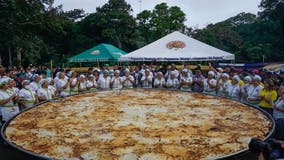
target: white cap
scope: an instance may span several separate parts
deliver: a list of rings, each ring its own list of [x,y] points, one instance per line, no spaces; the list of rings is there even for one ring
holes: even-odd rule
[[[0,86],[4,85],[2,84],[7,84],[8,83],[8,79],[4,78],[3,78],[1,79],[0,80]]]
[[[258,75],[256,75],[252,78],[255,80],[261,81],[263,79]]]
[[[89,77],[95,77],[93,76],[95,75],[91,74],[87,77],[91,78]]]
[[[229,75],[227,73],[223,73],[222,76],[223,77],[229,78]]]
[[[125,72],[129,72],[131,71],[127,68],[123,71]]]
[[[240,77],[237,75],[236,75],[232,78],[238,82],[240,81]]]
[[[210,71],[209,70],[208,75],[210,75],[214,77],[215,75],[216,74],[212,71]]]
[[[250,76],[246,76],[245,78],[244,76],[244,80],[246,80],[250,82],[252,81],[252,78]]]
[[[85,78],[85,75],[81,74],[80,77],[81,78]]]
[[[36,77],[41,77],[37,74],[36,73],[33,77],[33,79],[38,78]]]
[[[185,68],[181,71],[183,72],[187,72],[189,71]]]
[[[171,75],[175,75],[175,71],[171,71]]]
[[[93,71],[97,71],[100,72],[100,69],[96,68],[94,68]]]
[[[217,71],[223,72],[223,69],[220,67],[215,69],[219,70]]]
[[[163,73],[162,72],[158,72],[157,75],[163,75]]]
[[[22,85],[23,87],[25,83],[30,83],[30,81],[28,80],[23,80]]]
[[[121,72],[118,70],[114,70],[116,71],[114,72],[119,74]]]

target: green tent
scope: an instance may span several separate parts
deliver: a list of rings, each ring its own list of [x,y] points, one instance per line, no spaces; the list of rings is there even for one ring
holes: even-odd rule
[[[127,54],[126,52],[112,45],[102,43],[98,45],[79,54],[70,58],[69,57],[69,62],[91,62],[114,61],[118,61],[118,60],[122,54],[123,55]]]

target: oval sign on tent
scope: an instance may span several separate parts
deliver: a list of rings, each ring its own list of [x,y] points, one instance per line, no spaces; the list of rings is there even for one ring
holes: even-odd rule
[[[167,43],[166,46],[168,49],[175,49],[175,50],[184,48],[186,46],[184,42],[182,41],[171,41]]]
[[[91,53],[92,55],[96,55],[100,54],[100,51],[98,50],[93,51]]]

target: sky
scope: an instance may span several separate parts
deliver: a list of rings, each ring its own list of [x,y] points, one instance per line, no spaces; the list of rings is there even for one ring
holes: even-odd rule
[[[258,7],[261,0],[126,0],[132,7],[134,17],[138,13],[144,10],[152,10],[158,4],[164,2],[168,4],[168,6],[176,6],[180,7],[182,11],[186,14],[187,21],[185,23],[187,26],[195,28],[202,28],[206,26],[211,23],[215,23],[219,22],[236,15],[242,12],[248,12],[256,14],[260,11]],[[75,9],[83,9],[87,13],[92,13],[96,11],[96,8],[101,6],[108,2],[108,0],[55,0],[55,6],[62,4],[65,11]]]

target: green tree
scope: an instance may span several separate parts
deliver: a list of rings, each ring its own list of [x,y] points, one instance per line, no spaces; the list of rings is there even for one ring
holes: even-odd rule
[[[161,3],[161,4],[156,5],[153,11],[149,11],[147,10],[143,11],[137,15],[137,21],[140,38],[139,40],[140,44],[147,44],[164,36],[174,31],[182,31],[182,32],[187,28],[184,24],[185,20],[186,22],[185,14],[180,8],[176,6],[170,7],[165,3]]]
[[[127,51],[131,50],[136,48],[136,31],[135,33],[136,25],[135,18],[131,15],[132,11],[132,7],[123,0],[109,0],[104,6],[96,8],[96,12],[89,15],[77,24],[79,25],[80,31],[85,37],[87,40],[88,38],[93,39],[90,41],[89,48],[95,44],[102,43],[109,43],[114,45]]]

